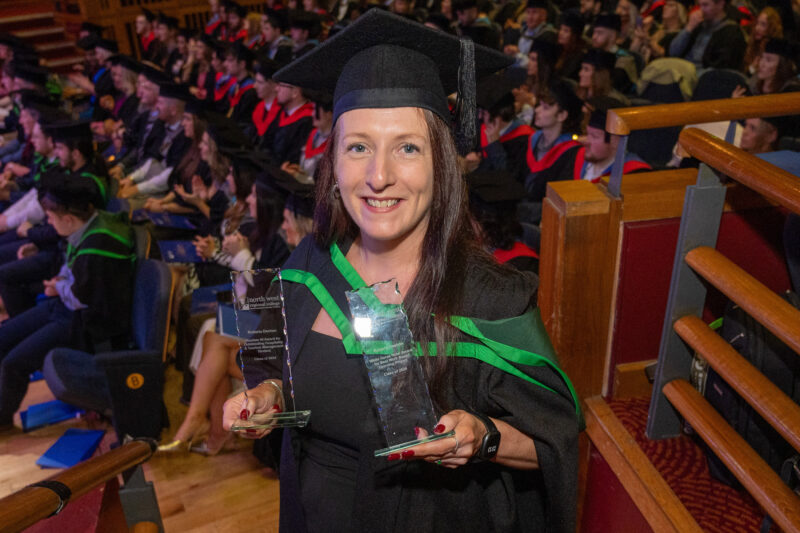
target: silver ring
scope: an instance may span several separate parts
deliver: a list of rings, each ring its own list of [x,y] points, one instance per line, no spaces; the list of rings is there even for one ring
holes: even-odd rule
[[[460,443],[456,436],[454,434],[453,437],[455,441],[455,446],[451,453],[455,454],[457,451],[460,445]]]

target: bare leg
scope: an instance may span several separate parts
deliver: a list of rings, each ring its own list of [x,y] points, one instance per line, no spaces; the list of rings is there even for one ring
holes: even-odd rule
[[[205,423],[207,413],[214,397],[222,381],[227,381],[230,362],[231,352],[235,354],[238,350],[238,343],[234,340],[210,331],[205,334],[203,341],[203,356],[196,375],[189,409],[183,422],[175,435],[175,440],[189,440]]]

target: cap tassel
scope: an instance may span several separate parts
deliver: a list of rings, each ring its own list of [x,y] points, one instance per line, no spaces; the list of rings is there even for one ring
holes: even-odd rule
[[[475,49],[473,41],[468,38],[460,38],[460,59],[458,75],[458,87],[456,109],[455,139],[458,153],[463,156],[474,150],[477,138],[476,111],[476,86],[475,63]]]

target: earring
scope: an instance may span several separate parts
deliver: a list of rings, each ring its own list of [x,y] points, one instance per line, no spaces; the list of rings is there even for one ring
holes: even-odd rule
[[[333,187],[333,194],[334,198],[338,199],[341,197],[338,183],[336,181]]]

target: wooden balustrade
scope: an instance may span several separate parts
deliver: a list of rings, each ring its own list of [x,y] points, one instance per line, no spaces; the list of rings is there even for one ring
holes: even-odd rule
[[[606,131],[618,135],[629,135],[632,131],[668,127],[751,118],[800,114],[800,93],[783,93],[731,99],[725,99],[613,109],[609,109],[606,125]]]
[[[682,147],[694,157],[767,198],[795,212],[800,214],[800,180],[794,175],[725,142],[717,137],[697,128],[689,128],[680,133],[679,141]]]
[[[685,316],[674,323],[674,329],[692,348],[698,352],[723,379],[799,452],[800,452],[800,406],[785,394],[742,356],[729,344],[699,318],[694,316]]]
[[[787,532],[800,532],[800,499],[747,443],[697,391],[691,384],[679,378],[664,386],[663,391],[672,404],[681,414],[697,433],[712,449],[777,525]]]
[[[148,460],[154,452],[154,445],[147,441],[137,440],[126,444],[99,456],[95,457],[48,478],[48,481],[55,481],[68,487],[71,492],[70,500],[76,499],[100,484],[104,483],[115,476]],[[5,532],[21,531],[54,513],[61,506],[61,500],[53,490],[37,486],[28,486],[0,500],[0,529]]]
[[[707,247],[698,247],[689,252],[685,259],[692,269],[717,288],[797,352],[800,353],[800,311],[772,291],[713,248]]]

